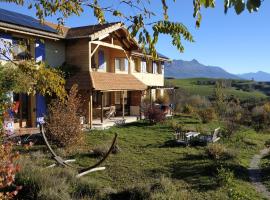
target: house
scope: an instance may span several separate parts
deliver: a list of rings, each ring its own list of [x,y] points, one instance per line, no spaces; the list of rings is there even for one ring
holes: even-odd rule
[[[22,14],[0,9],[0,50],[3,45],[3,41],[9,40],[13,45],[18,43],[26,45],[14,46],[14,54],[9,59],[26,59],[30,57],[39,61],[43,61],[53,67],[65,64],[79,68],[79,72],[67,80],[66,87],[69,90],[73,84],[78,84],[79,91],[84,101],[83,110],[84,123],[88,123],[91,128],[94,120],[98,118],[102,124],[105,120],[104,113],[113,107],[116,111],[116,114],[122,116],[141,116],[140,106],[143,98],[147,97],[153,102],[156,97],[164,95],[164,62],[170,60],[165,56],[158,54],[158,59],[154,60],[150,55],[144,55],[135,39],[130,37],[129,33],[125,26],[120,22],[70,28],[71,27],[61,27],[62,32],[57,31],[57,25],[49,22],[42,24],[34,18]],[[14,99],[20,102],[19,120],[21,126],[35,127],[38,119],[43,116],[46,109],[46,104],[43,96],[14,95]],[[6,57],[0,55],[0,60],[5,63],[8,60]]]

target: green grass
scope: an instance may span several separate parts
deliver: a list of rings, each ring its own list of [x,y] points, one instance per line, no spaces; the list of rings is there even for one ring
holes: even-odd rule
[[[197,81],[207,80],[211,80],[213,79],[201,78],[194,78],[190,79],[172,79],[166,80],[166,84],[172,84],[183,89],[189,93],[191,95],[211,96],[213,95],[214,89],[214,85],[199,85],[198,86]],[[260,91],[256,91],[248,92],[234,88],[233,87],[231,88],[225,89],[225,91],[224,91],[227,96],[231,96],[232,95],[242,100],[251,99],[263,99],[267,98],[267,95],[266,95]],[[238,83],[241,84],[245,84],[243,83]]]
[[[211,132],[215,128],[223,125],[218,122],[213,122],[206,124],[200,124],[198,120],[188,116],[178,116],[161,124],[155,125],[150,125],[144,122],[139,122],[120,127],[114,127],[108,130],[102,131],[92,131],[87,134],[86,138],[87,143],[84,152],[76,154],[72,157],[76,158],[78,166],[87,166],[95,163],[99,160],[90,155],[90,150],[97,146],[107,144],[109,147],[114,133],[118,133],[118,139],[117,144],[122,149],[120,153],[111,155],[102,166],[106,167],[106,171],[97,172],[88,175],[84,178],[96,182],[104,188],[110,188],[117,193],[122,192],[132,187],[155,184],[156,180],[162,177],[167,177],[174,185],[183,187],[187,194],[189,199],[229,199],[227,188],[221,187],[217,184],[216,171],[216,163],[207,156],[206,151],[206,147],[202,146],[186,147],[177,146],[179,147],[166,146],[173,138],[173,131],[169,125],[171,120],[184,123],[186,129],[193,130],[200,126],[205,133]],[[223,138],[220,142],[236,154],[236,158],[226,161],[222,161],[222,165],[234,172],[236,179],[236,185],[234,189],[240,193],[246,195],[251,199],[264,199],[255,191],[248,178],[247,168],[251,157],[263,148],[265,140],[270,139],[270,135],[261,133],[259,134],[249,129],[243,128],[230,139]],[[42,159],[42,164],[47,163]]]
[[[263,158],[261,161],[262,175],[262,180],[263,184],[267,187],[268,190],[270,190],[270,154],[268,155],[267,155],[264,157]]]

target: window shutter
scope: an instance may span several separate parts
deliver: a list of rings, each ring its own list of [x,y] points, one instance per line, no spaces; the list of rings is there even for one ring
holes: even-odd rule
[[[128,59],[125,58],[124,61],[124,63],[125,69],[123,70],[128,71],[129,66],[129,62]]]
[[[152,66],[153,68],[152,70],[154,75],[155,74],[157,73],[157,63],[155,62],[153,62]]]
[[[35,45],[35,58],[36,62],[46,61],[45,60],[45,43],[39,40],[36,40]]]
[[[105,58],[104,51],[100,50],[99,52],[98,50],[98,59],[99,69],[105,69],[106,63],[105,62]]]
[[[13,58],[11,50],[10,52],[10,48],[11,48],[13,43],[12,38],[10,35],[6,34],[0,34],[0,52],[1,52],[0,56],[0,60],[5,60],[5,61],[14,59]],[[2,55],[3,54],[5,55]]]
[[[145,60],[142,60],[141,63],[141,72],[145,73],[146,71],[146,69],[147,65]]]

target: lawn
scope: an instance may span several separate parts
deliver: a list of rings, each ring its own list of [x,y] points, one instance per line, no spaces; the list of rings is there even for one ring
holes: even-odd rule
[[[177,186],[179,191],[181,191],[179,199],[232,199],[229,195],[230,193],[227,187],[218,185],[216,169],[217,163],[206,155],[206,146],[197,146],[185,147],[179,146],[175,147],[171,146],[169,142],[173,139],[173,131],[170,125],[171,121],[175,121],[184,123],[186,129],[195,130],[199,127],[203,132],[207,132],[211,131],[215,128],[223,125],[216,121],[206,124],[201,124],[198,120],[191,117],[181,115],[160,124],[152,125],[142,121],[127,125],[122,127],[114,127],[108,130],[102,131],[92,131],[86,134],[86,144],[83,152],[75,154],[71,157],[76,159],[78,165],[85,166],[96,163],[98,159],[90,155],[90,149],[103,146],[109,146],[114,134],[118,133],[118,140],[117,144],[120,148],[120,153],[111,155],[103,165],[107,170],[90,174],[83,178],[86,181],[98,183],[102,194],[109,191],[111,194],[109,199],[133,199],[125,193],[133,188],[141,188],[155,185],[156,181],[164,177],[172,183],[173,187]],[[264,199],[255,191],[248,178],[247,168],[250,160],[253,155],[263,148],[265,140],[270,139],[270,134],[257,133],[250,129],[243,128],[230,139],[224,138],[218,142],[223,144],[235,155],[234,158],[224,161],[220,161],[224,168],[229,169],[235,174],[235,186],[233,189],[244,199]],[[41,167],[50,162],[46,156],[38,156],[42,158],[33,159]]]
[[[181,88],[187,91],[191,95],[198,95],[205,96],[209,97],[213,95],[215,85],[198,85],[197,82],[200,81],[204,81],[211,80],[213,79],[201,78],[192,78],[190,79],[172,79],[166,80],[166,84],[171,84]],[[254,91],[248,92],[232,87],[224,90],[224,92],[227,96],[231,96],[232,95],[242,100],[251,99],[263,99],[267,98],[267,95],[260,91]]]

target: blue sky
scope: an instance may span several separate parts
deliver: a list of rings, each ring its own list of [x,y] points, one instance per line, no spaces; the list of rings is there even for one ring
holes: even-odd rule
[[[223,11],[223,1],[217,0],[217,5],[215,9],[202,9],[203,19],[200,29],[195,29],[195,21],[192,16],[193,8],[191,0],[177,0],[176,3],[171,2],[169,8],[169,13],[171,20],[179,21],[185,24],[194,36],[196,43],[183,42],[186,49],[184,53],[179,53],[175,47],[170,44],[171,39],[167,36],[161,36],[158,43],[157,48],[159,52],[173,59],[193,60],[194,58],[204,64],[214,66],[219,66],[232,73],[240,73],[262,71],[270,72],[270,27],[268,23],[270,16],[269,8],[270,6],[270,1],[264,1],[258,13],[251,14],[246,11],[238,17],[233,10],[229,10],[229,12],[226,16]],[[70,27],[93,24],[97,22],[93,17],[91,11],[87,10],[79,17],[75,16],[71,17],[66,20],[66,25]],[[30,15],[35,16],[35,11],[12,4],[0,3],[0,7],[6,9],[19,12]],[[159,14],[161,14],[161,8],[153,3],[152,8]],[[47,19],[51,21],[56,21],[56,17]],[[116,21],[109,16],[108,20]],[[131,9],[126,11],[133,12]]]

